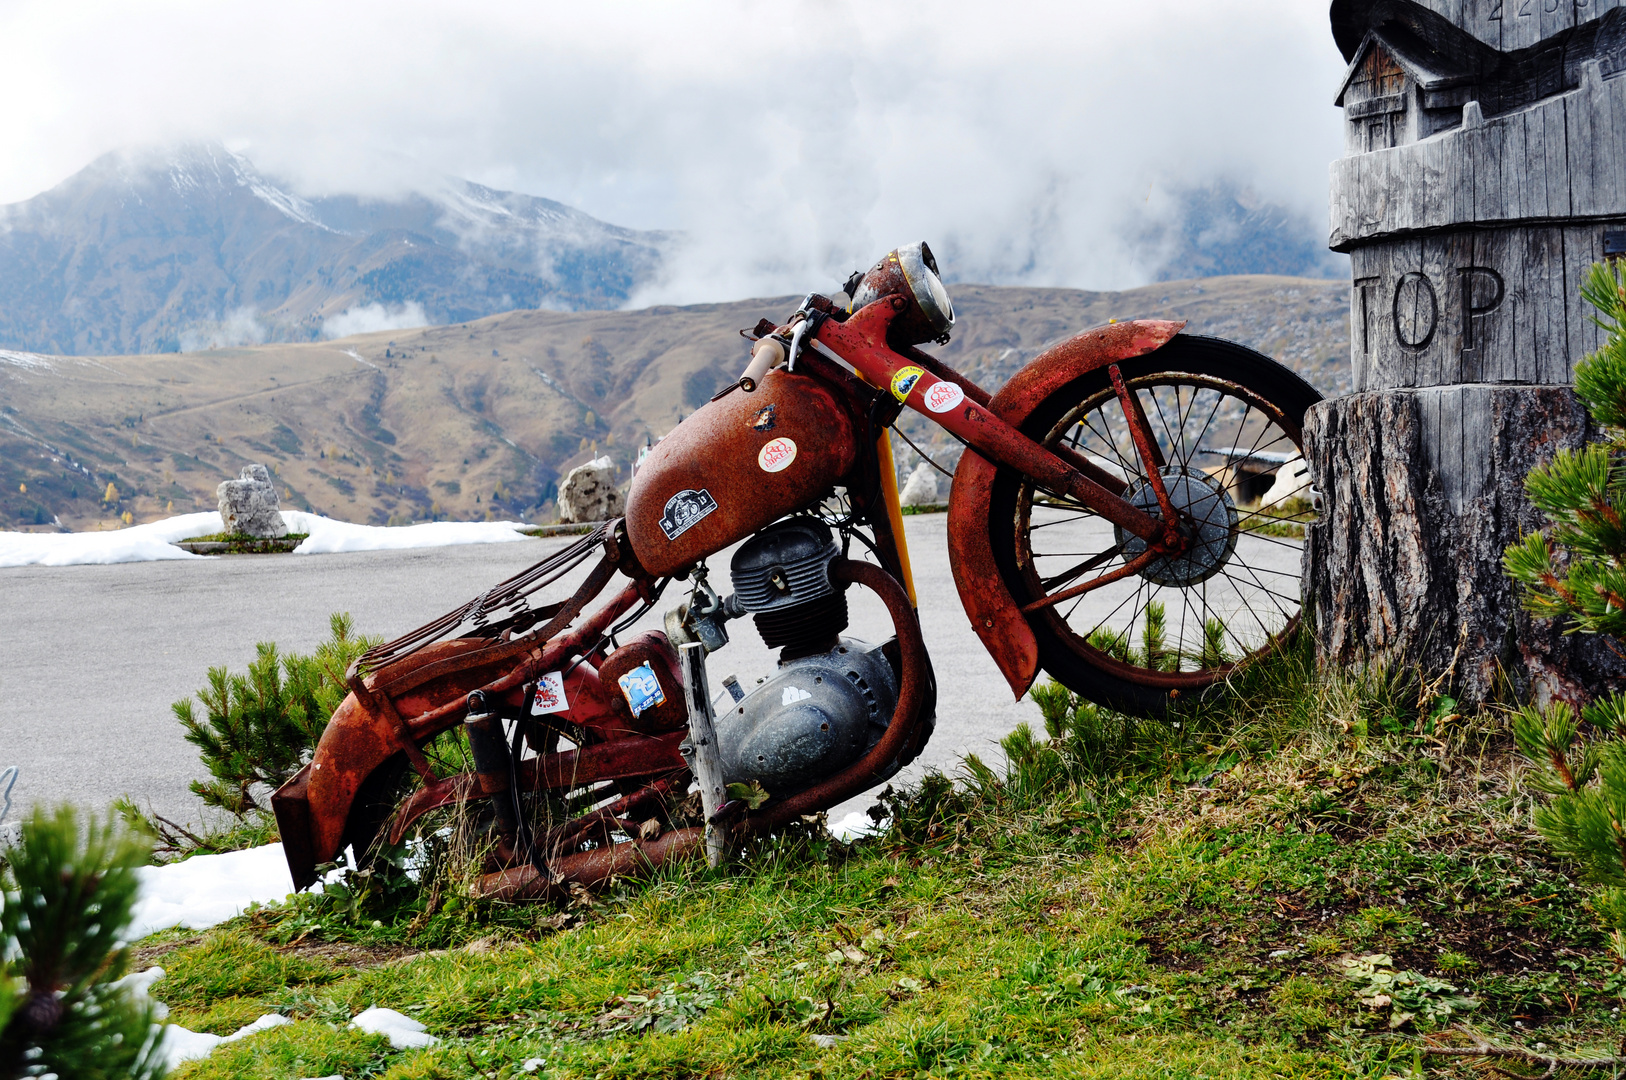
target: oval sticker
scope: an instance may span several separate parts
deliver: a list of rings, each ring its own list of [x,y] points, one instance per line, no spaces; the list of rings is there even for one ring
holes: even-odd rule
[[[781,437],[769,441],[761,449],[758,456],[758,462],[763,471],[773,473],[781,471],[792,464],[797,454],[797,446],[791,438]]]
[[[944,413],[959,405],[964,399],[964,393],[958,384],[946,381],[940,381],[933,384],[924,394],[925,405],[932,413]]]
[[[901,402],[906,400],[907,396],[921,376],[925,374],[924,369],[916,366],[905,366],[897,371],[892,378],[890,386],[892,394]]]

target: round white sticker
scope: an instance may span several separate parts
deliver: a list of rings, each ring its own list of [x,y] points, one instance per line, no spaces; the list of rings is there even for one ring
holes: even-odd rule
[[[762,447],[758,456],[758,464],[765,472],[775,473],[789,467],[793,462],[797,453],[796,443],[790,438],[781,437],[771,440]]]
[[[939,381],[931,386],[924,395],[926,407],[934,413],[944,413],[958,406],[964,399],[964,393],[957,383],[946,381]]]

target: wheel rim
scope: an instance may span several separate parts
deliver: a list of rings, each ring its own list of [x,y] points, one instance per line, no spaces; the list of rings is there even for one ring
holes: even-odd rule
[[[1304,527],[1314,519],[1306,499],[1283,502],[1276,497],[1292,486],[1287,480],[1273,489],[1266,467],[1302,472],[1302,431],[1296,420],[1242,384],[1211,375],[1162,372],[1125,380],[1140,401],[1165,464],[1159,471],[1189,540],[1186,552],[1154,560],[1132,576],[1035,612],[1067,647],[1097,668],[1137,684],[1168,690],[1200,689],[1278,647],[1301,617],[1300,574]],[[1018,491],[1015,526],[1018,569],[1034,600],[1120,568],[1145,549],[1145,542],[1110,525],[1086,507],[1023,484]],[[1127,420],[1112,389],[1102,386],[1064,414],[1041,440],[1047,447],[1065,446],[1124,479],[1126,499],[1157,516],[1157,499],[1132,444]]]

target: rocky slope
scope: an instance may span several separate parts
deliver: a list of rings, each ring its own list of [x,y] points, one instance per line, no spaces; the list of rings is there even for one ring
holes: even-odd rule
[[[514,311],[462,323],[364,335],[331,342],[255,346],[176,354],[89,358],[0,351],[0,528],[113,527],[127,512],[133,521],[215,506],[214,486],[253,460],[274,468],[287,505],[357,521],[396,522],[429,518],[551,517],[555,484],[565,470],[595,454],[609,454],[625,471],[638,446],[664,433],[739,373],[748,352],[737,331],[764,316],[782,318],[795,307],[793,297],[631,311]],[[1246,275],[1166,283],[1123,292],[955,286],[959,323],[943,358],[993,388],[1049,344],[1109,318],[1159,317],[1189,319],[1190,331],[1242,341],[1289,364],[1329,394],[1348,386],[1347,282]],[[909,418],[904,430],[952,459],[950,443],[933,438],[923,419]],[[914,463],[904,448],[899,465]]]

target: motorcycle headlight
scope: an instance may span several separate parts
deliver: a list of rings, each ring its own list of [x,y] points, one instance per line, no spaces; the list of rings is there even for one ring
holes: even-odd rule
[[[947,335],[954,323],[953,305],[947,291],[940,278],[934,256],[925,241],[898,248],[896,254],[915,303],[933,331],[932,338]]]
[[[885,296],[902,295],[910,301],[908,308],[893,320],[891,336],[912,346],[934,340],[946,341],[954,322],[952,302],[939,274],[935,258],[925,241],[896,248],[864,274],[852,297],[852,310],[857,310]]]

